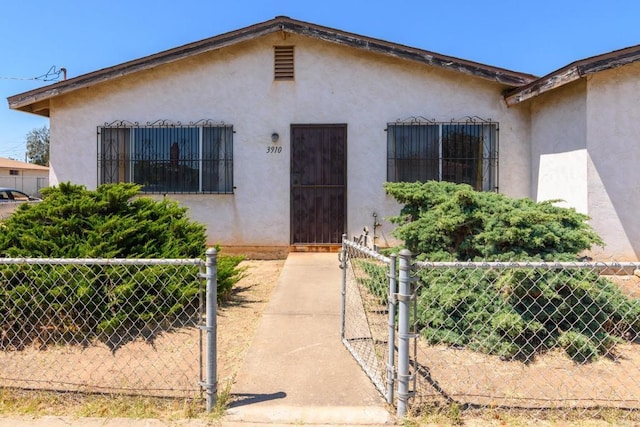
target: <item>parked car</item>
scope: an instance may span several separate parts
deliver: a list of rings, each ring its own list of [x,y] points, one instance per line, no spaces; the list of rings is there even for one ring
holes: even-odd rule
[[[39,201],[42,199],[35,197],[31,196],[19,190],[11,188],[0,188],[0,202],[22,202],[35,201]]]

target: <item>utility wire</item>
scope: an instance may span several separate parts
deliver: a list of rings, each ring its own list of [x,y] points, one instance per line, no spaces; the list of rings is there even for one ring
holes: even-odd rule
[[[14,77],[4,77],[0,76],[0,79],[11,80],[35,80],[47,82],[51,81],[55,81],[59,79],[61,74],[65,74],[66,70],[63,68],[57,68],[54,64],[45,74],[35,77],[26,78]]]

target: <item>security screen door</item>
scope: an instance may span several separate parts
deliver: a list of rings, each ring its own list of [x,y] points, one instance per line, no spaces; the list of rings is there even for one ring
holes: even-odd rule
[[[342,235],[346,228],[346,146],[347,128],[346,124],[334,124],[330,125],[291,125],[291,244],[340,244]]]

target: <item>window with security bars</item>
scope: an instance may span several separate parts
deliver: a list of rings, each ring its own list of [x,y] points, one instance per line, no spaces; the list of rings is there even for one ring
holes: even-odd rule
[[[128,182],[140,184],[144,193],[233,193],[233,129],[232,125],[216,124],[207,121],[203,124],[193,125],[170,124],[164,121],[146,126],[141,126],[124,121],[114,123],[98,128],[98,176],[100,184],[109,183]]]
[[[470,184],[475,190],[489,191],[497,190],[497,167],[498,127],[497,123],[473,120],[458,122],[438,122],[413,120],[406,122],[398,122],[387,124],[387,180],[391,182],[425,182],[431,180]]]

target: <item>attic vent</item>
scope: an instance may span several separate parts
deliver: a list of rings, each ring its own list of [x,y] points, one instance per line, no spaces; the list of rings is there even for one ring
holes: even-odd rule
[[[274,46],[274,80],[294,80],[294,46]]]

